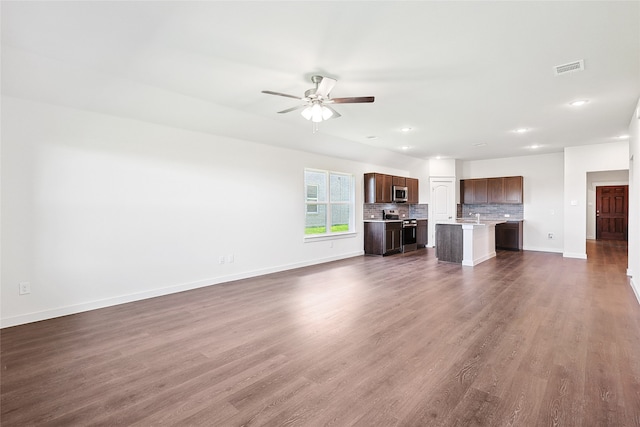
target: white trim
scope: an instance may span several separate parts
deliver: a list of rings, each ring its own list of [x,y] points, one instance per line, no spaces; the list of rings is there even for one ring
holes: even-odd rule
[[[629,182],[628,180],[626,181],[611,181],[607,182],[607,181],[602,182],[600,181],[596,182],[592,182],[592,187],[595,191],[596,187],[610,186],[629,186]],[[621,171],[627,170],[629,169],[624,169]]]
[[[527,246],[523,246],[523,250],[526,251],[545,252],[562,254],[563,253],[562,249],[554,248],[543,247]]]
[[[302,262],[273,267],[242,273],[201,280],[195,282],[180,284],[154,290],[87,302],[53,309],[0,319],[0,329],[54,318],[127,303],[176,293],[238,280],[319,264],[364,255],[364,250],[350,253]]]
[[[563,257],[566,258],[586,259],[587,259],[587,254],[585,253],[577,253],[563,252]]]
[[[358,231],[351,231],[349,232],[342,232],[340,233],[326,234],[308,235],[303,237],[303,242],[308,243],[319,241],[333,240],[345,238],[353,238],[358,235]]]
[[[640,287],[635,283],[633,278],[630,279],[630,284],[633,291],[639,304],[640,304]]]

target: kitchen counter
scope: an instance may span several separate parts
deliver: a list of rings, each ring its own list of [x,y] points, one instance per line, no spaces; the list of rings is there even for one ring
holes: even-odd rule
[[[403,218],[395,220],[387,219],[364,219],[363,222],[401,222],[404,220],[410,220],[408,219],[417,220],[427,220],[427,218],[416,218],[410,217],[412,218]]]
[[[508,222],[504,220],[490,220],[482,219],[479,221],[467,219],[458,219],[449,221],[440,221],[436,223],[436,257],[440,260],[450,262],[460,263],[465,266],[474,266],[491,258],[496,256],[495,245],[495,225]]]
[[[507,220],[499,219],[480,219],[480,221],[464,218],[466,219],[459,219],[444,221],[439,221],[435,224],[463,225],[474,226],[495,226],[495,225],[508,222]]]

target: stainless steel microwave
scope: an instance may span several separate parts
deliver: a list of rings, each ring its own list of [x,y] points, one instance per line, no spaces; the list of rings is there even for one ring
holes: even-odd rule
[[[399,203],[403,203],[408,201],[408,189],[407,187],[397,186],[393,186],[392,191],[392,201],[395,202]]]

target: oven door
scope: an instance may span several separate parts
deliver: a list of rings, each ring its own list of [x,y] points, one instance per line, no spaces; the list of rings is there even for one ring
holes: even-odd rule
[[[403,223],[402,237],[403,245],[402,249],[404,252],[412,251],[417,249],[417,222],[413,221],[410,223]]]

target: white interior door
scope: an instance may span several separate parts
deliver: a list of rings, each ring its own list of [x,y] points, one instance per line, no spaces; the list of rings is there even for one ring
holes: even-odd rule
[[[429,215],[429,222],[428,220],[429,230],[428,245],[432,247],[435,242],[435,222],[455,219],[456,214],[455,191],[455,177],[445,177],[443,178],[430,178],[430,192]]]

